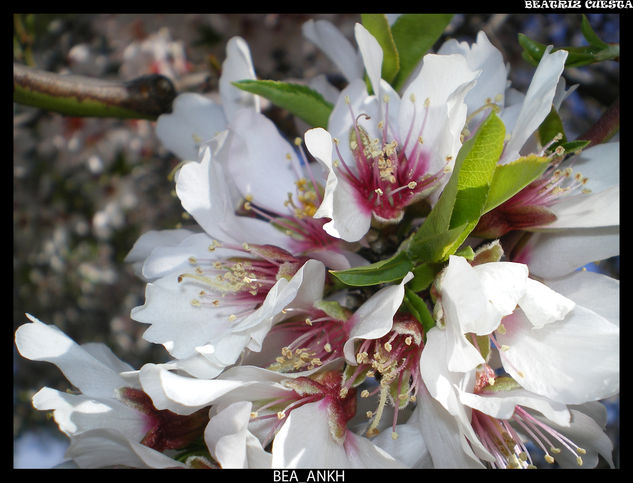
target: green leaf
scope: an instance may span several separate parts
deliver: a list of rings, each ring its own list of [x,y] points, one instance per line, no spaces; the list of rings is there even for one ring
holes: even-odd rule
[[[456,159],[453,172],[438,201],[424,223],[407,242],[406,250],[414,264],[428,262],[442,261],[455,251],[476,225],[485,208],[497,163],[502,151],[505,134],[505,125],[493,111],[484,122],[473,137],[464,143]]]
[[[561,143],[567,142],[562,121],[555,108],[552,106],[550,112],[541,124],[538,129],[539,143],[540,141],[541,146],[545,146],[553,140],[558,134],[562,135],[562,138],[552,146],[554,147]]]
[[[240,80],[232,83],[237,87],[248,92],[261,96],[269,100],[274,104],[290,112],[314,127],[318,127],[327,128],[328,121],[333,105],[324,99],[319,93],[304,85],[278,81],[268,80]]]
[[[467,227],[466,223],[457,227],[436,233],[433,233],[425,237],[414,236],[407,245],[405,251],[409,259],[415,263],[420,262],[424,263],[429,262],[436,262],[445,260],[452,253],[451,248],[457,243],[465,237],[461,237]]]
[[[546,157],[541,157],[534,155],[529,155],[518,159],[510,163],[498,166],[495,171],[484,210],[485,214],[509,199],[533,181],[539,178],[548,167],[550,160]]]
[[[405,287],[405,296],[403,302],[412,315],[420,322],[424,330],[424,338],[426,341],[426,335],[430,329],[432,329],[435,325],[435,321],[426,304],[422,298],[417,295],[414,291],[407,287]]]
[[[427,289],[433,282],[437,274],[442,268],[444,264],[434,263],[423,263],[413,268],[412,271],[414,278],[406,285],[415,292],[420,292]]]
[[[382,14],[362,14],[361,19],[363,26],[375,37],[382,49],[383,53],[383,57],[381,77],[390,84],[398,72],[400,68],[399,56],[386,15]]]
[[[606,44],[606,47],[601,47],[594,45],[575,47],[570,46],[552,49],[552,52],[563,50],[567,51],[568,55],[565,62],[565,67],[580,67],[607,60],[615,60],[619,58],[619,44]],[[546,49],[546,45],[532,40],[520,33],[518,37],[519,44],[523,47],[522,55],[525,60],[535,66],[539,63]]]
[[[453,14],[403,14],[397,18],[392,26],[391,30],[400,60],[400,69],[392,84],[395,90],[401,89],[423,57],[440,37],[446,27],[450,22]]]
[[[602,49],[608,48],[608,44],[600,39],[591,26],[586,16],[583,13],[582,18],[581,27],[581,31],[583,35],[589,44],[598,47]]]
[[[400,252],[392,257],[369,265],[361,266],[345,270],[329,271],[336,279],[345,284],[351,286],[369,286],[392,282],[401,280],[412,268],[413,266],[406,256],[405,252]]]

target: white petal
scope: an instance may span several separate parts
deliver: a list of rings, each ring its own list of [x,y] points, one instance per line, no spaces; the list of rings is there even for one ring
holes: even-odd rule
[[[76,343],[55,326],[45,324],[28,314],[26,316],[33,322],[25,324],[16,329],[15,342],[19,352],[23,357],[37,361],[45,361],[55,364],[64,374],[68,380],[84,394],[96,397],[113,397],[117,388],[125,386],[125,382],[114,368],[93,356]],[[117,363],[116,370],[121,366]]]
[[[324,20],[309,20],[302,25],[303,35],[320,48],[324,54],[328,56],[341,72],[348,82],[354,79],[362,78],[363,74],[363,64],[360,56],[353,46],[331,22]]]
[[[545,278],[556,278],[566,275],[591,262],[607,259],[620,254],[620,244],[619,227],[607,227],[603,228],[581,229],[572,229],[549,233],[534,233],[528,245],[520,256],[522,261],[528,264],[531,274]]]
[[[600,192],[563,197],[549,209],[556,215],[557,219],[553,222],[538,228],[541,230],[557,230],[563,228],[587,228],[609,226],[618,226],[620,223],[620,214],[619,209],[620,203],[619,186],[612,186]]]
[[[459,42],[454,39],[445,42],[437,53],[444,55],[459,53],[463,54],[472,70],[481,70],[481,74],[472,90],[466,96],[465,101],[468,107],[468,114],[490,102],[503,107],[505,90],[507,81],[507,69],[501,53],[488,39],[484,32],[480,31],[477,36],[477,41],[470,46],[465,42]]]
[[[74,437],[67,451],[67,456],[71,457],[77,464],[81,468],[127,467],[138,468],[185,468],[184,464],[140,443],[131,441],[120,434],[111,430],[103,429],[97,429],[84,432]]]
[[[141,235],[132,248],[126,257],[124,262],[139,265],[137,272],[140,272],[140,268],[145,260],[151,253],[153,249],[159,246],[175,246],[194,232],[184,229],[175,229],[173,230],[151,230]]]
[[[150,397],[155,407],[160,410],[167,409],[177,414],[186,415],[191,414],[211,404],[222,396],[244,385],[243,381],[214,380],[206,380],[182,376],[171,372],[156,364],[145,364],[140,371],[140,378],[143,389]]]
[[[245,108],[260,111],[260,101],[259,97],[235,87],[231,83],[236,81],[245,80],[256,80],[256,75],[253,66],[249,47],[245,40],[239,37],[233,37],[227,42],[226,49],[226,58],[222,65],[222,73],[219,80],[219,89],[226,118],[230,121],[238,110]]]
[[[36,409],[44,411],[54,411],[54,418],[61,431],[68,435],[72,435],[92,429],[103,428],[115,430],[132,441],[141,441],[147,432],[147,422],[143,414],[113,397],[96,399],[82,394],[77,395],[61,392],[50,388],[44,387],[33,396],[33,405]]]
[[[557,423],[563,426],[568,426],[570,422],[570,413],[565,404],[559,403],[521,389],[515,389],[517,390],[492,392],[480,395],[464,392],[460,393],[460,401],[464,404],[472,408],[498,419],[508,420],[512,417],[516,406],[534,409],[538,411],[542,414],[549,420]]]
[[[403,145],[410,132],[410,139],[404,148],[406,155],[410,157],[419,138],[423,138],[422,150],[429,158],[431,173],[445,167],[447,156],[454,160],[461,145],[460,135],[466,119],[467,109],[464,99],[469,90],[473,87],[479,72],[472,71],[463,56],[458,54],[442,56],[428,53],[424,58],[422,67],[418,75],[411,83],[402,96],[400,107],[399,122],[402,137],[400,141]],[[428,107],[424,107],[428,101]]]
[[[496,333],[498,342],[508,348],[501,355],[504,368],[522,386],[528,390],[566,404],[578,404],[611,396],[619,392],[619,329],[605,319],[578,304],[565,320],[535,330],[519,309],[504,320],[505,334]]]
[[[363,61],[368,77],[372,86],[373,93],[381,99],[380,84],[383,56],[382,48],[378,42],[368,30],[361,23],[355,23],[355,36]]]
[[[371,212],[358,202],[358,196],[354,188],[343,178],[338,177],[333,165],[332,150],[332,139],[329,133],[322,128],[310,129],[305,134],[306,146],[313,156],[329,170],[323,200],[313,218],[331,218],[330,222],[326,223],[323,228],[330,235],[350,242],[359,240],[366,234],[371,222]]]
[[[165,147],[177,155],[181,160],[192,161],[198,161],[198,150],[201,145],[207,142],[226,127],[226,118],[222,107],[210,99],[201,95],[193,93],[184,93],[175,98],[173,105],[172,113],[159,116],[156,125],[156,133]]]
[[[450,414],[434,399],[423,388],[419,393],[419,403],[411,417],[418,420],[422,434],[426,441],[433,442],[428,446],[432,459],[434,468],[484,468],[483,464],[476,455],[455,418]],[[474,447],[482,446],[475,434],[473,439],[479,444]],[[487,458],[492,460],[492,455]]]
[[[593,192],[599,192],[612,186],[619,185],[620,181],[620,142],[610,142],[591,146],[584,150],[574,158],[573,164],[574,172],[580,172],[583,176],[588,178],[587,187]]]
[[[551,45],[545,51],[533,76],[516,123],[511,133],[511,137],[506,145],[500,161],[502,163],[512,161],[518,158],[521,149],[527,140],[550,112],[559,79],[562,73],[567,55],[567,51],[561,50],[551,53]]]
[[[355,352],[355,341],[361,339],[377,339],[385,335],[391,330],[393,323],[393,318],[401,304],[404,297],[404,285],[413,278],[413,274],[409,272],[398,285],[393,285],[382,288],[361,305],[352,316],[355,322],[350,331],[348,339],[344,345],[344,353],[348,363],[356,365]]]
[[[565,277],[553,280],[548,280],[547,285],[552,289],[586,308],[591,310],[605,318],[614,325],[619,326],[620,322],[620,281],[602,274],[588,271],[576,271]]]
[[[226,169],[231,176],[243,197],[252,195],[254,204],[280,214],[287,214],[289,209],[283,204],[287,199],[287,193],[295,191],[295,183],[299,177],[293,167],[300,164],[294,148],[281,136],[274,123],[260,113],[250,110],[243,110],[236,114],[230,124],[230,128],[236,135],[226,162]]]
[[[264,450],[258,440],[247,430],[252,406],[251,402],[239,402],[228,406],[211,418],[204,432],[204,436],[206,444],[214,458],[220,464],[223,469],[232,468],[247,468],[270,467],[272,456]]]
[[[532,279],[528,279],[525,295],[518,302],[525,315],[535,328],[540,328],[548,324],[561,320],[574,308],[575,304],[573,301],[559,294],[545,285]]]
[[[208,257],[209,253],[208,247],[214,242],[206,233],[191,234],[189,231],[190,235],[177,241],[165,240],[170,244],[155,246],[143,265],[142,274],[146,280],[155,280],[171,273],[176,275],[191,270],[190,257]]]
[[[131,315],[133,320],[151,325],[145,332],[143,337],[150,342],[163,344],[175,358],[185,358],[194,355],[196,347],[218,339],[224,334],[230,331],[229,320],[232,311],[231,307],[223,308],[206,308],[193,305],[192,301],[197,299],[200,289],[196,285],[183,283],[178,285],[174,277],[167,277],[173,279],[173,287],[166,288],[160,284],[154,283],[147,284],[145,294],[145,305],[132,308]]]
[[[337,442],[330,436],[328,413],[325,406],[318,402],[306,404],[290,412],[286,421],[275,437],[272,450],[272,468],[403,468],[404,466],[368,440],[347,431],[344,445]]]
[[[379,447],[402,462],[409,468],[432,468],[432,462],[431,457],[418,426],[410,422],[406,424],[400,424],[396,426],[396,432],[398,437],[394,440],[390,431],[383,431],[373,438],[372,442]]]

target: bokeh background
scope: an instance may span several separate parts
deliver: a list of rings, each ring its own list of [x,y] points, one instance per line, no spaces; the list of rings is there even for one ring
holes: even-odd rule
[[[13,331],[26,321],[25,311],[47,323],[56,325],[78,342],[104,342],[123,360],[138,368],[145,362],[166,360],[166,351],[141,339],[146,326],[130,320],[130,309],[144,302],[144,284],[123,260],[139,236],[150,229],[169,229],[187,221],[168,176],[179,161],[161,146],[154,133],[153,122],[67,117],[14,103],[13,114]],[[233,35],[241,35],[249,44],[259,79],[298,80],[328,71],[336,81],[336,70],[326,57],[301,35],[301,25],[310,18],[331,20],[352,40],[354,23],[361,19],[357,14],[172,14],[30,15],[22,14],[14,16],[14,60],[53,72],[85,75],[105,79],[128,80],[148,73],[159,73],[171,78],[179,92],[216,93],[225,44]],[[584,44],[580,29],[581,14],[456,14],[443,36],[472,41],[482,28],[510,65],[513,86],[525,92],[535,69],[522,59],[516,35],[520,32],[537,41],[558,46]],[[64,390],[69,385],[54,366],[22,359],[13,346],[14,468],[49,468],[62,461],[67,441],[47,414],[32,409],[30,397],[44,385]],[[580,84],[560,112],[569,138],[574,139],[590,127],[619,95],[619,62],[608,61],[593,66],[565,70],[567,85]],[[620,42],[619,14],[587,14],[595,31],[607,42]],[[617,399],[609,403],[609,431],[615,445],[614,460],[619,467],[619,405]],[[292,137],[298,133],[290,115],[284,111],[264,103],[266,113]],[[619,259],[611,259],[594,268],[619,278]]]

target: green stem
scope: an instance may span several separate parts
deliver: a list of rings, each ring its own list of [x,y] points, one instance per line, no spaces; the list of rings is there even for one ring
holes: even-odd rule
[[[81,117],[105,117],[155,120],[159,115],[171,111],[171,106],[176,94],[175,88],[169,79],[160,75],[143,76],[127,82],[106,81],[87,77],[56,74],[14,63],[14,102],[32,106],[70,116]]]

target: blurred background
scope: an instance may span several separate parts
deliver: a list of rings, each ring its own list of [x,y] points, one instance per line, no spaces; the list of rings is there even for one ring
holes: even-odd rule
[[[167,360],[165,350],[141,339],[146,326],[130,320],[130,309],[144,303],[144,284],[123,260],[139,236],[148,230],[175,228],[186,219],[168,176],[179,161],[161,146],[154,133],[154,122],[88,118],[71,118],[25,106],[13,104],[13,331],[26,321],[25,312],[48,324],[54,324],[79,343],[104,342],[123,360],[138,368],[145,362]],[[226,42],[234,35],[242,36],[250,46],[256,73],[260,79],[287,80],[305,79],[329,71],[336,80],[336,70],[329,60],[301,35],[301,25],[310,18],[331,20],[351,40],[359,14],[166,14],[34,15],[14,15],[14,61],[52,72],[78,74],[104,79],[129,80],[144,74],[159,73],[171,78],[178,91],[216,92]],[[583,45],[579,14],[498,14],[456,15],[436,47],[448,36],[471,42],[482,28],[510,65],[513,86],[525,92],[535,69],[522,59],[516,35],[520,32],[537,41],[557,46]],[[67,441],[47,414],[33,409],[30,398],[42,385],[64,390],[68,383],[54,365],[22,359],[13,346],[13,396],[14,468],[49,468],[62,461]],[[609,61],[585,67],[565,70],[567,85],[580,84],[560,110],[568,137],[574,139],[590,127],[619,95],[619,62]],[[619,15],[589,14],[590,24],[606,42],[620,42]],[[619,467],[619,406],[616,400],[609,403],[609,432],[615,444],[614,461]],[[266,113],[291,136],[296,135],[291,117],[283,110],[264,104]],[[618,258],[593,267],[619,279]]]

